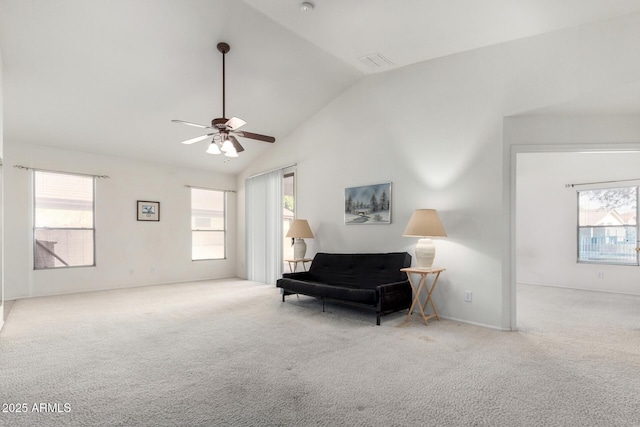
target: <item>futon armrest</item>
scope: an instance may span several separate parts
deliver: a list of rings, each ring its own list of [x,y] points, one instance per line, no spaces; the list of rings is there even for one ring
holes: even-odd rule
[[[390,283],[377,286],[378,300],[378,304],[377,308],[379,312],[386,312],[399,310],[410,307],[412,300],[412,289],[408,280],[404,281]]]
[[[409,284],[408,280],[404,280],[404,281],[389,283],[377,286],[378,294],[383,295],[389,293],[397,292],[399,288],[400,289],[404,289]]]

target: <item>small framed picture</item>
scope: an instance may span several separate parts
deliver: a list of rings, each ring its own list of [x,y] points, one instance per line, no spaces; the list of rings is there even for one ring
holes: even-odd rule
[[[345,224],[391,224],[391,182],[385,183],[345,188],[345,214],[344,218]]]
[[[146,201],[137,201],[137,221],[159,221],[160,217],[160,202]]]

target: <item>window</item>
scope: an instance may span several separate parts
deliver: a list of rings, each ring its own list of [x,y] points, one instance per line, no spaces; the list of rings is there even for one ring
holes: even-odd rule
[[[286,236],[287,233],[295,216],[295,176],[294,172],[285,172],[283,179],[283,225],[282,229],[283,235],[283,260],[294,258],[292,239]],[[283,271],[287,271],[286,266],[286,261],[284,261]]]
[[[637,238],[637,211],[638,187],[633,186],[613,188],[578,191],[578,262],[591,262],[613,264],[638,265]]]
[[[200,260],[223,259],[226,257],[225,247],[226,237],[226,201],[225,192],[221,191],[191,188],[191,217],[192,239],[192,260]]]
[[[66,267],[89,266],[95,265],[94,252],[95,231],[94,226],[94,207],[95,177],[53,172],[34,171],[34,269],[44,269]]]

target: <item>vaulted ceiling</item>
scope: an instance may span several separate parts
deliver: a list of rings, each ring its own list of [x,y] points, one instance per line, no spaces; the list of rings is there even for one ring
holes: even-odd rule
[[[58,147],[235,174],[259,156],[268,155],[270,144],[241,138],[245,150],[236,160],[205,154],[206,140],[188,147],[178,142],[202,134],[201,130],[171,123],[171,118],[206,124],[222,114],[221,54],[216,49],[217,42],[226,41],[232,47],[226,58],[226,114],[246,120],[245,130],[283,138],[339,94],[365,76],[485,46],[640,12],[639,0],[373,0],[312,0],[314,11],[303,13],[298,0],[0,0],[0,51],[3,63],[4,144],[26,143]],[[622,110],[630,108],[629,91],[602,96]],[[591,111],[588,100],[569,109]]]

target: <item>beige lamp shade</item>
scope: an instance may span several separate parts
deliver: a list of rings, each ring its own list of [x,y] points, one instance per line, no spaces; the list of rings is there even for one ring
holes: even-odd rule
[[[413,237],[447,237],[446,232],[435,209],[417,209],[413,213],[407,226],[402,236]]]
[[[294,219],[291,225],[289,230],[286,235],[286,237],[299,238],[313,238],[314,236],[306,219]]]
[[[409,237],[422,237],[416,245],[415,250],[416,260],[419,268],[431,269],[435,258],[435,246],[429,237],[446,237],[447,235],[435,209],[419,209],[414,211],[406,228],[403,235]]]
[[[304,243],[304,238],[312,238],[314,237],[312,232],[307,221],[303,219],[295,219],[292,223],[289,230],[286,235],[286,237],[290,237],[295,239],[294,248],[294,259],[304,259],[306,254],[307,246],[305,242]]]

